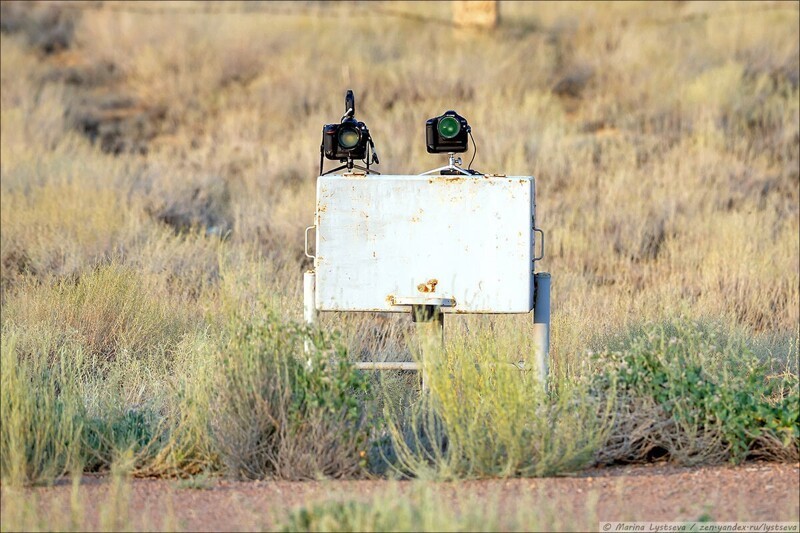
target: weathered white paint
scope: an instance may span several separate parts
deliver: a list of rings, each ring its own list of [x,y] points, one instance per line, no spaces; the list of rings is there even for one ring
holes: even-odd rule
[[[315,304],[315,294],[316,276],[313,271],[308,271],[304,273],[304,320],[307,324],[312,326],[316,324],[317,316],[317,310]],[[304,352],[306,356],[309,356],[313,348],[311,339],[306,339],[304,342]]]
[[[370,176],[347,174],[319,176],[317,184],[315,271],[316,275],[315,308],[321,311],[409,311],[407,304],[420,302],[420,298],[442,303],[442,312],[479,313],[525,313],[533,310],[534,181],[532,177],[481,176],[393,175]]]
[[[307,324],[312,325],[316,323],[317,311],[314,300],[315,296],[316,276],[315,271],[306,271],[304,274],[304,320]]]

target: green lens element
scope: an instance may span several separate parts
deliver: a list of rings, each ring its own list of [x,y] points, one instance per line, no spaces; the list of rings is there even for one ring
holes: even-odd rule
[[[360,134],[355,128],[349,127],[344,127],[340,129],[338,136],[338,141],[340,146],[345,149],[351,149],[357,146],[359,142],[360,138]]]
[[[459,134],[461,128],[458,120],[450,116],[446,116],[439,121],[438,126],[438,131],[441,136],[449,140]]]

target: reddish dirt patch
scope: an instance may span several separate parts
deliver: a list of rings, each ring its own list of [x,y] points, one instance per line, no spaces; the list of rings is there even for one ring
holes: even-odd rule
[[[597,530],[599,521],[688,521],[702,519],[717,521],[797,521],[800,514],[800,465],[753,463],[736,467],[724,466],[693,468],[656,465],[594,469],[562,477],[533,479],[492,480],[434,484],[435,491],[451,501],[478,501],[500,506],[501,516],[523,506],[533,506],[541,520],[529,529]],[[357,481],[286,482],[280,481],[246,482],[211,480],[205,489],[184,489],[174,480],[139,479],[132,482],[128,518],[135,529],[179,528],[192,531],[218,531],[272,529],[277,526],[290,509],[327,499],[355,499],[366,501],[387,492],[400,496],[413,489],[413,482]],[[90,527],[101,527],[102,503],[108,499],[113,484],[107,477],[85,477],[80,494]],[[69,512],[70,484],[64,481],[53,487],[29,489],[31,499],[38,498],[41,516],[63,516]]]

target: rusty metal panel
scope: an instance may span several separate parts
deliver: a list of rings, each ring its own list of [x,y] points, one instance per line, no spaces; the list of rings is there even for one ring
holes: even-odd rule
[[[479,176],[367,176],[346,174],[321,176],[317,181],[316,236],[316,309],[324,311],[408,311],[411,304],[437,302],[444,312],[471,313],[526,313],[533,308],[534,182],[533,177]]]

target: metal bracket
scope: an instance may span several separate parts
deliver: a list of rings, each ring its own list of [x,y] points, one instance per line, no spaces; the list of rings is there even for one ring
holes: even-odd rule
[[[461,174],[469,176],[473,176],[475,175],[467,171],[460,167],[452,165],[441,167],[434,169],[418,174],[421,176],[427,175],[439,172],[446,170],[453,170],[458,172]]]
[[[449,153],[449,161],[448,165],[424,172],[418,175],[422,176],[431,174],[447,170],[452,171],[456,171],[461,174],[469,176],[473,176],[478,175],[471,172],[460,167],[461,162],[461,158],[456,157],[454,153]]]
[[[305,245],[304,250],[306,257],[316,260],[316,256],[309,253],[309,241],[308,236],[309,230],[314,229],[316,229],[316,225],[308,226],[305,230]]]
[[[392,306],[403,306],[428,305],[442,307],[456,307],[456,302],[455,298],[439,297],[413,296],[409,297],[395,296],[391,295],[387,299]]]
[[[539,261],[539,260],[543,259],[545,252],[545,243],[544,232],[542,229],[534,227],[533,230],[535,233],[539,233],[541,236],[541,254],[537,256],[534,254],[533,262]]]

